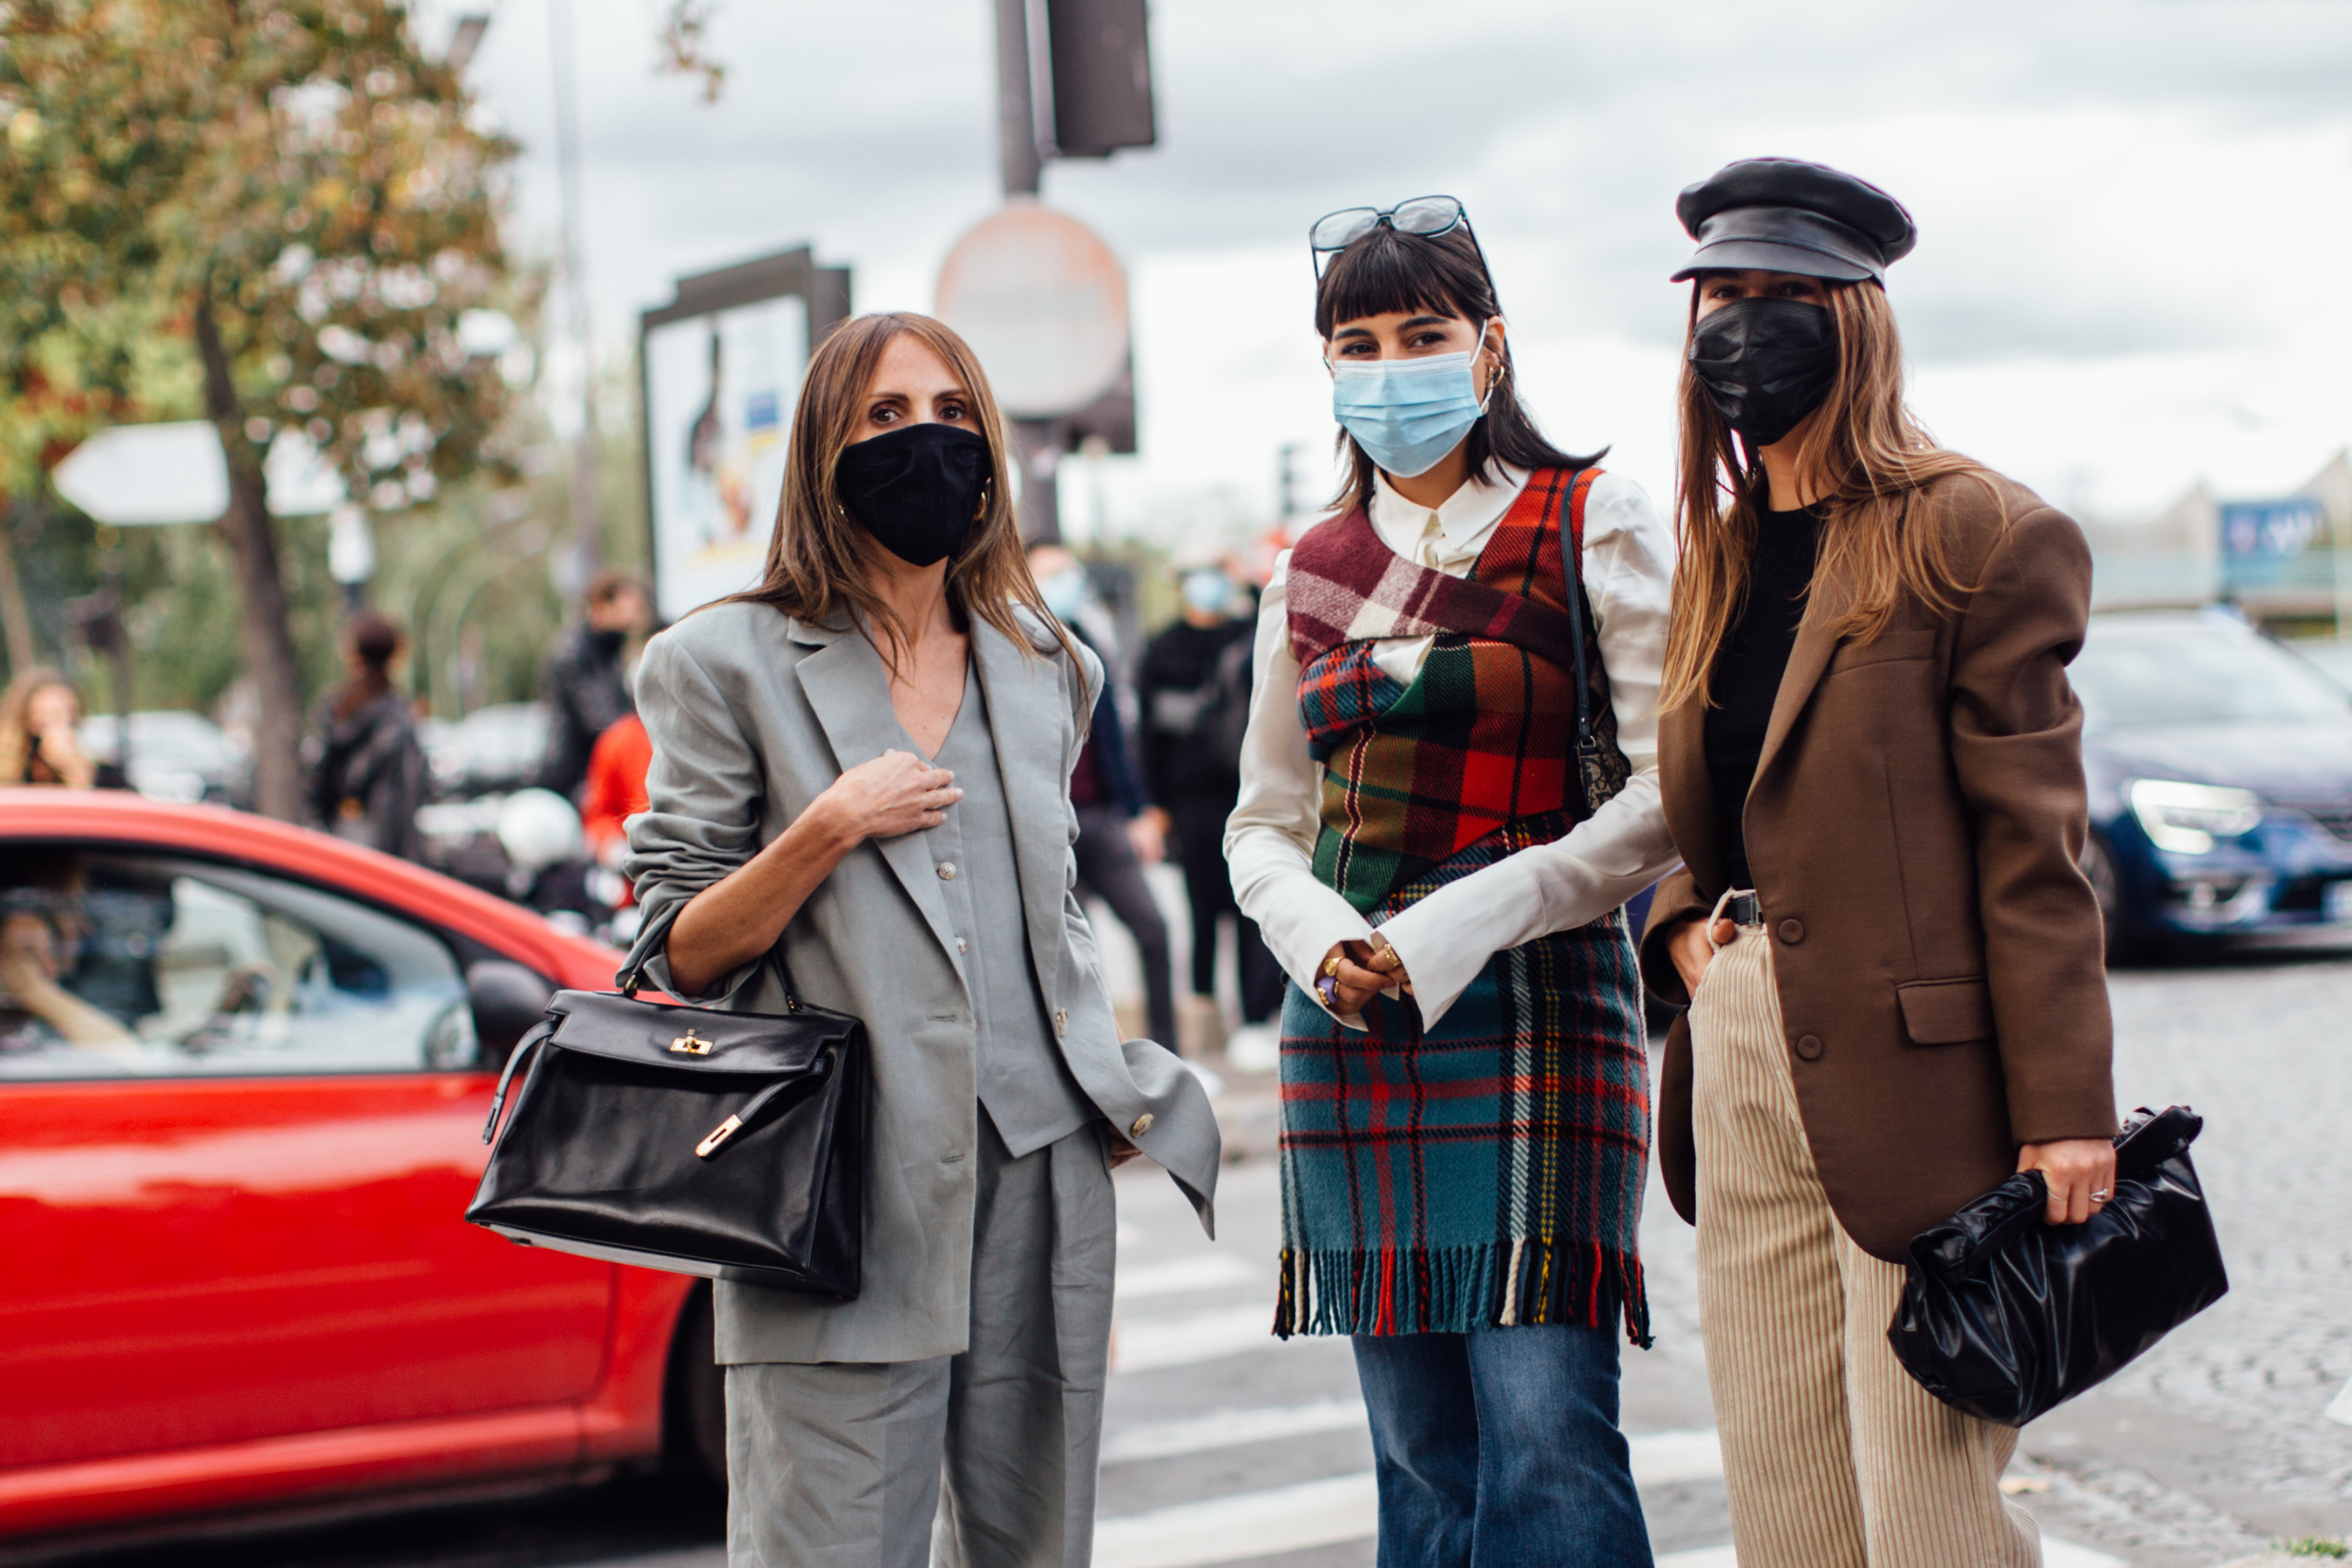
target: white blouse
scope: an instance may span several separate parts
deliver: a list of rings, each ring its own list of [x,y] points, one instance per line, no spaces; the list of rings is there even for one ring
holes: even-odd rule
[[[1559,840],[1521,850],[1440,889],[1380,926],[1412,981],[1424,1027],[1434,1027],[1493,954],[1604,915],[1677,864],[1657,784],[1656,709],[1665,644],[1675,546],[1664,523],[1638,483],[1605,471],[1594,482],[1586,499],[1583,578],[1609,679],[1620,747],[1633,768],[1626,788]],[[1369,937],[1370,923],[1311,869],[1320,823],[1321,765],[1312,759],[1297,711],[1298,669],[1286,624],[1286,552],[1263,596],[1256,634],[1251,715],[1242,751],[1240,795],[1223,841],[1236,898],[1287,973],[1319,1004],[1312,983],[1335,943]],[[1465,577],[1530,474],[1506,468],[1501,484],[1470,479],[1434,511],[1402,499],[1381,475],[1367,510],[1373,530],[1395,553],[1451,576]],[[1417,675],[1433,637],[1383,639],[1371,657],[1386,673],[1407,684]],[[1363,1029],[1360,1015],[1343,1015],[1342,1025]]]

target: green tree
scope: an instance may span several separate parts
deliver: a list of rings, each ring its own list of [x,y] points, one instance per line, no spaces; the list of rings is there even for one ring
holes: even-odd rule
[[[241,659],[261,699],[255,746],[257,805],[281,818],[299,815],[301,684],[278,533],[268,512],[264,456],[280,431],[299,430],[338,467],[353,498],[382,512],[421,501],[477,468],[509,468],[495,437],[508,390],[467,316],[510,298],[498,174],[514,147],[469,125],[470,100],[458,77],[416,47],[406,6],[394,0],[16,0],[0,7],[0,113],[9,154],[0,207],[0,294],[19,300],[0,322],[0,388],[32,389],[26,367],[70,359],[80,411],[57,420],[118,418],[149,389],[194,380],[202,414],[218,428],[230,478],[229,507],[217,527],[236,567]],[[140,363],[147,326],[194,360],[193,378]]]

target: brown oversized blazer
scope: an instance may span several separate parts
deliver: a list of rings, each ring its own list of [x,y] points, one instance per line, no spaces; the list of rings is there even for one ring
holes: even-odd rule
[[[1747,850],[1774,955],[1786,1039],[1804,1126],[1830,1205],[1850,1236],[1871,1255],[1899,1262],[1912,1236],[2014,1172],[2019,1144],[2114,1133],[2110,1019],[2099,909],[2078,864],[2087,827],[2079,706],[2064,672],[2085,635],[2092,562],[2078,526],[2020,485],[1994,476],[1937,482],[1958,576],[1974,588],[1952,614],[1906,596],[1887,631],[1867,643],[1839,637],[1832,625],[1850,598],[1840,583],[1817,580],[1776,700],[1744,816]],[[1676,927],[1706,914],[1726,887],[1715,795],[1703,752],[1704,709],[1689,702],[1662,715],[1659,740],[1664,812],[1685,867],[1659,886],[1641,945],[1644,982],[1662,998],[1688,1002],[1665,943]],[[1668,1036],[1659,1089],[1657,1147],[1668,1194],[1682,1216],[1696,1221],[1692,1047],[1686,1017]]]

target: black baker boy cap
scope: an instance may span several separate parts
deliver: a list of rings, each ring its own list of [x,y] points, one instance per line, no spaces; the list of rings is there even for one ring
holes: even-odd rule
[[[1911,251],[1917,235],[1909,213],[1892,196],[1864,181],[1819,163],[1787,158],[1758,158],[1735,162],[1680,193],[1675,213],[1698,249],[1672,280],[1682,281],[1708,269],[1766,269],[1837,280],[1884,279],[1885,267]]]

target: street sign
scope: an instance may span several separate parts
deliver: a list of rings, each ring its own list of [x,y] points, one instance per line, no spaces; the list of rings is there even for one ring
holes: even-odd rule
[[[109,427],[86,439],[57,465],[52,478],[59,493],[94,521],[115,526],[141,526],[213,521],[226,513],[228,499],[227,471],[216,427],[207,420]]]
[[[205,523],[218,520],[227,510],[228,473],[215,425],[198,420],[109,427],[87,438],[55,467],[52,477],[59,494],[94,521],[119,527]],[[348,499],[342,479],[299,431],[279,431],[265,458],[269,511],[279,517],[314,515],[333,510]]]
[[[2314,547],[2326,545],[2326,516],[2319,500],[2308,496],[2223,504],[2218,510],[2225,588],[2231,590],[2326,589],[2333,582],[2334,563]]]
[[[942,268],[937,289],[937,314],[971,343],[1006,414],[1019,420],[1055,419],[1076,414],[1117,386],[1129,363],[1129,298],[1124,271],[1108,244],[1078,220],[1044,206],[1033,198],[1016,196],[959,239]]]

